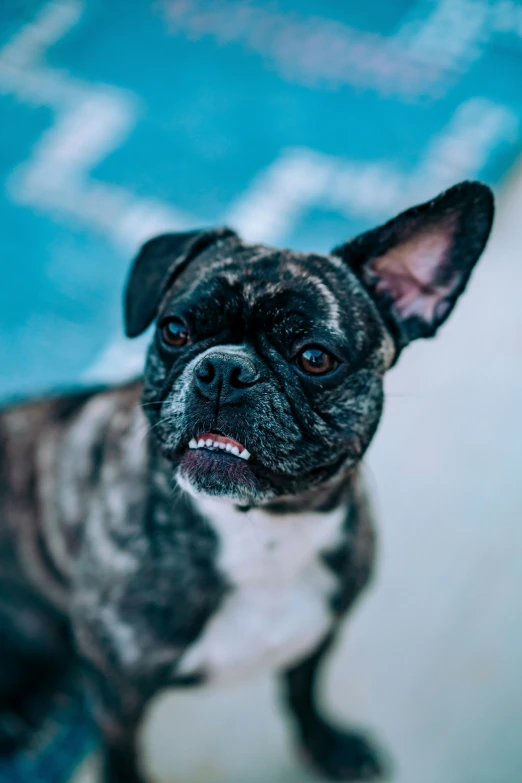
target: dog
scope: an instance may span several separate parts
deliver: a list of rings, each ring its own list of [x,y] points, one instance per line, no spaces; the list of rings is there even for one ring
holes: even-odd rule
[[[344,617],[370,579],[375,559],[375,530],[360,474],[360,463],[377,428],[383,407],[383,377],[411,340],[432,337],[451,312],[485,246],[493,219],[493,196],[487,185],[466,181],[324,255],[246,244],[229,228],[168,234],[147,241],[132,265],[124,296],[125,333],[132,339],[155,323],[143,379],[118,387],[86,391],[8,406],[0,416],[0,635],[0,749],[9,754],[41,717],[34,710],[36,695],[54,686],[70,660],[81,664],[90,709],[102,741],[104,783],[141,783],[145,780],[137,750],[138,731],[148,702],[162,689],[225,681],[263,669],[277,671],[298,742],[315,769],[332,780],[374,779],[383,774],[383,758],[363,734],[331,725],[323,716],[316,695],[318,672]]]

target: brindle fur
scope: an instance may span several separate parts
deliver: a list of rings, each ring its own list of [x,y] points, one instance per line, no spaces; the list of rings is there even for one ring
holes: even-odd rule
[[[282,679],[299,738],[314,764],[333,779],[372,778],[383,771],[377,755],[361,735],[332,728],[317,711],[314,687],[318,664],[335,636],[338,624],[371,577],[375,550],[373,527],[359,474],[360,461],[378,425],[383,405],[383,376],[410,338],[431,335],[449,313],[486,241],[492,218],[492,200],[485,186],[465,184],[326,257],[246,245],[230,230],[167,236],[147,244],[137,260],[127,288],[126,313],[128,334],[139,334],[153,318],[182,315],[192,325],[193,343],[177,352],[167,352],[157,335],[151,342],[143,381],[14,405],[0,413],[0,632],[10,643],[0,648],[0,750],[7,751],[25,736],[35,694],[72,661],[82,665],[92,710],[103,740],[105,783],[136,783],[143,780],[136,754],[136,735],[147,703],[161,688],[204,682],[205,669],[182,674],[177,665],[236,587],[218,567],[219,540],[211,519],[198,507],[198,495],[222,498],[246,514],[259,507],[285,524],[285,516],[344,509],[344,521],[334,545],[316,554],[337,581],[329,596],[331,625],[325,638],[299,661],[290,661]],[[256,381],[241,388],[240,402],[224,395],[211,403],[196,392],[194,370],[203,353],[228,362],[231,351],[236,362],[251,369]],[[225,431],[252,451],[252,461],[219,471],[205,452],[188,453],[188,439],[214,428]],[[332,377],[312,381],[296,371],[292,356],[296,345],[307,341],[329,345],[343,361]],[[422,270],[406,275],[407,251],[435,233],[443,253],[430,280],[418,280]],[[404,258],[394,279],[395,249],[404,242]],[[406,284],[415,288],[414,309],[404,292]]]

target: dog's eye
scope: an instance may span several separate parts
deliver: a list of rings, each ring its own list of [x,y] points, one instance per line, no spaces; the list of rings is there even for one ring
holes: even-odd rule
[[[297,356],[296,360],[299,367],[308,374],[315,375],[323,375],[332,372],[338,367],[339,363],[337,359],[325,349],[320,346],[307,346],[301,350]]]
[[[163,342],[170,347],[182,347],[190,342],[189,332],[183,323],[177,319],[170,319],[164,322],[163,323],[160,328]]]

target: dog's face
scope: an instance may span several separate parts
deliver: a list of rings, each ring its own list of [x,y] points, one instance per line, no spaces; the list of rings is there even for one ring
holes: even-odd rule
[[[207,494],[228,495],[244,503],[297,493],[328,479],[360,459],[376,427],[382,407],[382,376],[394,353],[393,344],[368,296],[341,260],[258,247],[245,247],[235,236],[219,239],[195,258],[173,284],[159,309],[157,331],[149,352],[145,380],[145,409],[156,425],[153,431],[167,453],[177,462],[182,485]]]
[[[486,242],[492,219],[492,197],[487,187],[474,183],[463,183],[432,202],[409,211],[379,229],[370,232],[324,256],[246,245],[229,229],[167,235],[148,242],[135,261],[126,291],[126,326],[129,337],[141,333],[154,318],[157,328],[149,350],[145,374],[144,409],[163,454],[172,460],[178,482],[192,493],[226,497],[241,505],[260,505],[276,498],[300,495],[314,488],[335,483],[361,459],[377,426],[383,406],[383,376],[404,346],[414,338],[433,335],[452,308]]]

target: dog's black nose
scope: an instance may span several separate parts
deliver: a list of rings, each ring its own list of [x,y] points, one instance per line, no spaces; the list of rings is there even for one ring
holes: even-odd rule
[[[260,377],[254,365],[247,357],[237,354],[215,352],[204,357],[195,367],[195,384],[200,393],[209,400],[219,400],[223,402],[236,402],[240,400],[246,390],[257,383]]]

